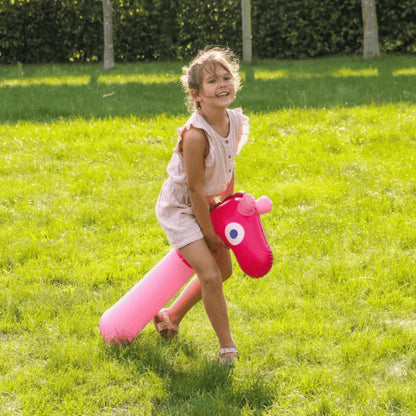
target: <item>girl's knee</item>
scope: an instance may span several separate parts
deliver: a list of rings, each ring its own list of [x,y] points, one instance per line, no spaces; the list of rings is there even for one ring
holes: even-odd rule
[[[198,275],[202,287],[209,288],[207,287],[214,289],[222,286],[222,275],[220,271],[212,269],[213,270],[206,270]]]

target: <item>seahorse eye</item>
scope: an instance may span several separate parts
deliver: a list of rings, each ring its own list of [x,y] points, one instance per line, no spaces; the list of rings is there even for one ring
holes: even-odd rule
[[[228,224],[225,229],[225,235],[227,239],[227,240],[231,245],[235,246],[239,244],[243,241],[245,233],[244,228],[238,223],[234,222],[229,224]]]

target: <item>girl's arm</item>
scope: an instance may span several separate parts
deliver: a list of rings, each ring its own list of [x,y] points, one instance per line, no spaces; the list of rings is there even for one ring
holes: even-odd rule
[[[207,199],[204,193],[204,179],[205,175],[204,158],[208,144],[204,132],[199,129],[193,128],[184,132],[182,142],[182,152],[187,181],[187,185],[194,213],[203,233],[209,248],[215,252],[219,246],[227,247],[217,235],[211,221]]]

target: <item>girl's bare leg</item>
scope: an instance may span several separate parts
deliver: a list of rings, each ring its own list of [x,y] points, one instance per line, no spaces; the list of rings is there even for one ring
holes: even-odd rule
[[[210,251],[205,241],[202,239],[188,245],[180,250],[182,254],[195,271],[199,279],[201,290],[201,294],[207,314],[219,340],[220,348],[235,347],[230,331],[227,307],[222,288],[222,275],[213,255]],[[190,290],[195,291],[193,296],[190,296],[186,304],[194,304],[199,295],[196,292],[196,283],[191,283]]]
[[[201,284],[198,277],[194,277],[188,284],[172,305],[163,311],[168,315],[171,322],[175,325],[179,325],[186,314],[194,305],[200,301],[202,297]],[[222,280],[223,281],[227,280],[231,275],[232,271],[232,263],[229,249],[219,248],[217,252],[213,255],[218,266],[221,272]],[[167,330],[166,336],[169,339],[176,335],[176,331],[172,330]],[[155,323],[161,322],[163,318],[160,311],[155,317]]]

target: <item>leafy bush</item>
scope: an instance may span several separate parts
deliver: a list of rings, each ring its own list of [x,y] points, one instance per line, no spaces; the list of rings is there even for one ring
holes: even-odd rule
[[[14,1],[3,1],[0,10],[0,62],[7,63],[15,62],[30,63],[80,61],[90,61],[99,59],[103,56],[102,2],[98,0],[57,1],[53,0],[16,0]]]
[[[197,50],[209,44],[227,45],[241,54],[241,0],[217,0],[213,1],[195,0],[113,0],[114,41],[116,61],[159,60],[185,59],[195,54]],[[102,0],[0,0],[0,63],[15,63],[70,62],[74,61],[89,62],[103,59]],[[291,58],[360,53],[362,46],[361,0],[252,0],[253,53],[259,58]],[[380,0],[377,5],[381,49],[387,52],[416,53],[416,0]]]
[[[282,1],[277,3],[273,0],[253,1],[253,15],[254,51],[258,57],[271,57],[275,56],[286,58],[309,57],[327,55],[357,53],[361,47],[362,30],[361,9],[360,1],[352,0],[339,1],[303,0]]]
[[[379,36],[382,42],[382,47],[385,52],[397,52],[416,53],[416,0],[401,1],[391,0],[378,0],[378,11]]]

